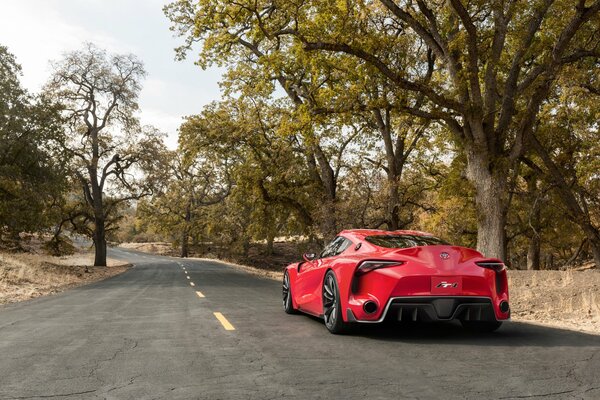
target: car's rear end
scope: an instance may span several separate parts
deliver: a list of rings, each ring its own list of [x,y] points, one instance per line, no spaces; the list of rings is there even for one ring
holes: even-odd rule
[[[413,246],[389,235],[367,236],[363,243],[364,249],[351,280],[345,317],[348,322],[376,323],[388,319],[400,321],[440,321],[458,319],[466,325],[477,326],[494,326],[510,317],[507,277],[505,265],[500,260],[484,258],[478,251],[467,248],[447,245],[438,239],[427,236],[411,238],[417,246]]]

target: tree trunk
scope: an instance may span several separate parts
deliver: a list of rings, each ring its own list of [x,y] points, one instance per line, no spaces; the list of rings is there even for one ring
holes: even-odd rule
[[[545,268],[547,270],[553,270],[554,268],[554,257],[552,253],[548,253],[547,257],[546,255]]]
[[[562,171],[552,159],[549,152],[544,148],[535,135],[532,136],[530,141],[535,151],[540,157],[548,170],[549,175],[556,185],[559,196],[569,213],[572,221],[579,225],[589,240],[596,267],[600,267],[600,231],[593,225],[587,208],[581,206],[577,200],[576,195],[573,189],[573,186],[568,184]]]
[[[107,246],[105,234],[105,223],[104,218],[100,217],[95,217],[95,225],[93,239],[94,244],[95,248],[95,255],[94,266],[107,266]]]
[[[590,224],[586,224],[586,226],[584,226],[584,230],[589,241],[596,268],[600,268],[600,232],[595,227]]]
[[[191,220],[191,205],[189,202],[186,207],[184,219],[184,226],[182,231],[181,244],[181,249],[180,258],[187,258],[189,255],[189,227]]]
[[[267,241],[266,255],[269,256],[273,255],[274,247],[274,242],[275,236],[271,234],[268,234]]]
[[[244,238],[242,244],[242,249],[243,255],[244,257],[248,257],[250,248],[250,241],[248,238]]]
[[[389,186],[388,191],[388,205],[387,209],[388,217],[388,230],[398,230],[400,226],[399,221],[398,213],[399,195],[399,190],[398,177],[394,176],[388,175],[388,182]]]
[[[540,247],[541,243],[539,235],[535,232],[530,239],[530,241],[527,256],[527,270],[540,270]]]
[[[328,197],[324,198],[324,203],[322,207],[322,231],[325,236],[325,241],[328,242],[336,236],[338,232],[337,227],[336,209],[335,204],[335,200]]]
[[[594,259],[595,264],[597,269],[599,269],[600,267],[600,243],[591,243],[591,247]]]
[[[384,143],[386,159],[386,165],[384,168],[387,176],[388,188],[388,198],[386,222],[388,230],[396,230],[400,228],[398,212],[399,198],[399,181],[402,174],[404,141],[399,139],[396,144],[396,149],[392,140],[391,116],[389,109],[382,113],[381,109],[375,109],[373,112],[374,119]]]
[[[489,163],[483,155],[470,152],[468,156],[467,175],[468,179],[474,186],[476,190],[475,200],[477,213],[477,250],[487,257],[497,258],[504,261],[506,260],[506,238],[505,225],[506,221],[505,206],[505,194],[506,178],[499,173],[492,170]]]
[[[531,229],[531,234],[527,257],[527,270],[536,270],[540,269],[540,265],[541,229],[542,229],[540,220],[541,216],[541,198],[537,188],[537,178],[533,176],[524,178],[527,180],[529,194],[532,196],[529,198],[533,201],[531,213],[529,220],[529,224]]]
[[[326,236],[332,238],[338,233],[337,228],[337,213],[336,209],[337,189],[337,180],[334,171],[329,162],[325,154],[319,146],[314,146],[314,152],[318,166],[320,170],[320,180],[322,184],[324,202],[322,210],[323,232]]]
[[[189,255],[189,237],[187,227],[183,229],[181,240],[181,248],[180,257],[183,258],[187,258]]]

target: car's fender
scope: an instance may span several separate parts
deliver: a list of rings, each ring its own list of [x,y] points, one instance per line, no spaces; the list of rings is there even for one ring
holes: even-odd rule
[[[354,257],[344,257],[342,256],[330,264],[329,270],[332,270],[335,274],[338,285],[338,288],[340,296],[340,303],[342,314],[344,321],[348,322],[346,312],[348,306],[348,302],[351,292],[352,283],[356,267],[360,261],[360,258]]]

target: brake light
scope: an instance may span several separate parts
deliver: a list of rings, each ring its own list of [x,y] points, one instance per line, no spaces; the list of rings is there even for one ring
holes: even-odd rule
[[[497,272],[500,272],[506,269],[506,267],[504,263],[496,261],[480,261],[475,263],[481,267],[491,269]]]
[[[378,261],[375,260],[371,261],[364,261],[360,263],[356,270],[355,275],[362,275],[373,270],[388,267],[399,266],[405,263],[402,261]]]

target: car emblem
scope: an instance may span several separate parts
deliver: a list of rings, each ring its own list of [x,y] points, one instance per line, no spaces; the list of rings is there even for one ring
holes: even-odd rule
[[[440,288],[451,288],[449,287],[456,288],[458,285],[458,283],[452,283],[444,281],[442,282],[441,282],[435,287]]]
[[[444,259],[444,260],[449,258],[450,257],[449,253],[445,252],[443,252],[440,254],[440,258]]]

